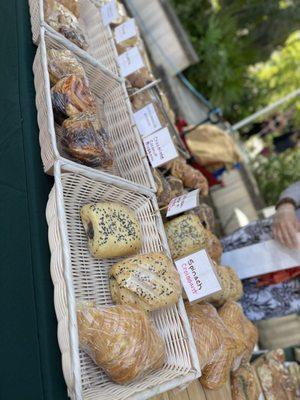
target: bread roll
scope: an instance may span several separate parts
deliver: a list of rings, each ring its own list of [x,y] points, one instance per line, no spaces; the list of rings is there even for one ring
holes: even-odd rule
[[[206,302],[201,304],[186,305],[186,309],[190,323],[191,328],[198,354],[202,375],[200,379],[203,386],[209,389],[218,389],[225,383],[228,377],[233,358],[234,343],[230,333],[222,321],[214,307]]]
[[[110,286],[113,301],[119,304],[130,304],[137,305],[145,311],[153,311],[176,303],[181,295],[181,287],[179,275],[170,259],[162,253],[147,253],[149,254],[138,255],[124,260],[116,264],[111,268],[110,275]]]
[[[91,254],[97,258],[112,258],[131,255],[139,251],[142,245],[141,236],[141,229],[140,224],[134,212],[129,208],[119,203],[105,202],[101,202],[94,204],[87,204],[82,207],[80,212],[83,225],[88,237],[88,243]]]
[[[90,90],[79,76],[71,75],[66,77],[65,77],[56,83],[51,90],[52,104],[54,112],[54,116],[57,123],[60,124],[67,118],[83,112],[87,112],[91,114],[96,114],[96,104],[95,99]]]
[[[260,393],[255,376],[255,372],[253,367],[248,363],[246,363],[239,367],[237,371],[233,372],[231,375],[232,400],[259,400]]]
[[[197,215],[199,217],[202,224],[205,228],[212,232],[214,231],[215,227],[215,223],[214,212],[212,208],[210,207],[205,203],[201,203],[199,206],[189,211],[188,213]]]
[[[61,139],[62,148],[71,158],[84,164],[93,167],[111,168],[113,164],[113,145],[108,134],[101,125],[100,122],[95,114],[81,113],[73,116],[65,120],[62,125],[63,129]]]
[[[114,306],[107,308],[99,308],[83,306],[78,309],[77,316],[80,346],[93,360],[97,365],[104,369],[107,375],[115,382],[119,384],[125,384],[142,377],[148,373],[161,369],[165,361],[165,347],[163,341],[144,312],[135,307],[121,305],[123,306]]]
[[[213,261],[214,261],[218,264],[220,263],[223,250],[223,248],[220,241],[213,233],[206,229],[205,230],[205,248],[207,252]]]

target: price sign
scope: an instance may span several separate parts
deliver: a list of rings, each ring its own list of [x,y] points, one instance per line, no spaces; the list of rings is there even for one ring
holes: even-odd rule
[[[110,23],[118,18],[119,18],[119,14],[116,1],[114,0],[112,0],[112,1],[102,6],[100,10],[101,13],[104,26],[106,26],[110,24]]]
[[[131,38],[136,36],[137,34],[137,30],[135,20],[132,18],[115,28],[115,37],[116,43],[120,43]]]
[[[157,167],[179,156],[178,155],[176,148],[173,142],[168,128],[164,128],[150,135],[143,139],[147,155],[152,167]]]
[[[181,281],[189,301],[194,302],[216,293],[223,289],[220,284],[212,262],[208,256],[205,250],[201,250],[174,262],[180,275]]]
[[[186,194],[173,198],[169,203],[166,216],[168,217],[176,215],[182,212],[187,211],[196,207],[199,205],[199,195],[200,189],[196,189]]]
[[[139,131],[141,135],[142,136],[146,136],[156,131],[162,127],[154,107],[152,103],[151,103],[146,106],[140,110],[134,113],[134,119]]]
[[[118,57],[118,64],[119,64],[122,77],[126,77],[131,74],[143,67],[144,67],[144,62],[140,53],[137,47],[133,47]]]

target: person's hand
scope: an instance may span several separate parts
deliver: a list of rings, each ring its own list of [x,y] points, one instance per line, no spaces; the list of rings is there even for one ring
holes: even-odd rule
[[[300,230],[300,223],[297,219],[295,208],[292,204],[284,203],[278,207],[278,208],[273,221],[272,231],[273,231],[274,238],[284,245],[291,249],[298,247],[299,244],[297,240],[297,234]]]

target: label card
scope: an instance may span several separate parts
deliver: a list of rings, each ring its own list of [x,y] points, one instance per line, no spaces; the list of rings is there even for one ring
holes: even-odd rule
[[[143,67],[144,67],[144,62],[140,53],[137,47],[134,47],[119,56],[118,57],[118,64],[119,64],[122,77],[126,77],[131,74]]]
[[[104,26],[106,26],[110,24],[110,23],[118,18],[119,18],[119,14],[116,1],[114,0],[112,0],[112,1],[102,6],[100,10],[101,13]]]
[[[166,216],[168,217],[173,216],[182,212],[184,212],[199,206],[199,195],[200,189],[196,189],[186,194],[173,198],[169,203]]]
[[[150,135],[143,139],[147,155],[152,167],[157,167],[179,156],[170,134],[168,128],[164,128]]]
[[[180,275],[181,281],[189,301],[192,302],[197,301],[218,292],[223,289],[220,284],[212,262],[208,256],[205,250],[201,250],[174,262]]]
[[[114,32],[115,36],[116,43],[120,43],[137,35],[137,30],[135,21],[133,18],[116,27]]]
[[[152,103],[151,103],[146,106],[138,111],[134,113],[134,119],[139,131],[141,135],[142,136],[146,136],[156,131],[162,127],[154,107]]]

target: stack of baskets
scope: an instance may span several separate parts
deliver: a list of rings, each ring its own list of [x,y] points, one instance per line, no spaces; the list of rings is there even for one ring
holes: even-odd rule
[[[92,257],[86,246],[85,234],[80,219],[80,207],[89,202],[109,201],[121,203],[130,207],[134,210],[142,226],[144,242],[141,252],[163,251],[170,256],[167,242],[155,195],[155,184],[138,131],[133,122],[132,113],[124,81],[118,74],[116,51],[110,28],[103,26],[99,10],[88,0],[79,0],[80,10],[80,24],[86,35],[89,46],[88,52],[82,50],[47,25],[44,20],[44,0],[29,0],[33,35],[33,40],[38,46],[33,68],[35,77],[36,101],[40,134],[41,154],[45,172],[54,175],[55,184],[50,194],[47,209],[51,255],[51,274],[54,284],[55,307],[58,321],[58,336],[62,357],[63,372],[71,399],[109,399],[113,400],[130,399],[146,399],[195,379],[200,375],[198,359],[182,299],[175,306],[152,313],[151,318],[166,344],[167,354],[167,361],[162,369],[128,385],[118,385],[112,382],[100,368],[96,366],[88,356],[79,349],[75,304],[77,300],[95,301],[98,306],[112,305],[107,270],[116,260],[99,260]],[[115,166],[112,170],[102,171],[81,165],[67,159],[59,145],[60,128],[55,124],[52,108],[49,77],[47,65],[47,51],[50,48],[70,50],[83,67],[89,80],[91,90],[97,101],[98,116],[111,135],[115,151]]]

